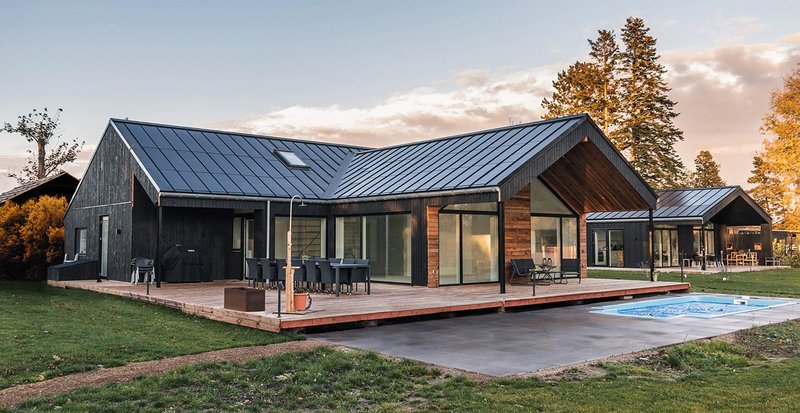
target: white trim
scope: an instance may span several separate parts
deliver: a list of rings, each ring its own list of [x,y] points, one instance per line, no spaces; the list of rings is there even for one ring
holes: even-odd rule
[[[76,207],[76,209],[81,210],[92,209],[105,207],[122,205],[131,204],[132,204],[132,201],[123,201],[125,202],[111,203],[109,204],[95,205],[83,207]]]

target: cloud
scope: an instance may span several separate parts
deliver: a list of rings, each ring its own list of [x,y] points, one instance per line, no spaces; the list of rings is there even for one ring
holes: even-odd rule
[[[451,78],[391,96],[370,106],[359,107],[325,106],[294,106],[248,118],[226,120],[214,126],[237,131],[349,143],[376,147],[506,125],[511,121],[517,122],[541,119],[541,100],[551,94],[551,83],[557,72],[568,65],[564,63],[511,72],[472,70],[457,73]],[[685,132],[685,141],[678,144],[678,151],[689,167],[699,150],[709,149],[722,165],[723,178],[730,183],[745,185],[753,155],[759,148],[763,137],[759,131],[761,119],[768,109],[769,92],[780,87],[782,79],[800,60],[800,33],[784,37],[771,43],[719,47],[703,51],[670,50],[662,51],[662,61],[668,69],[667,77],[672,90],[669,96],[678,102],[677,110],[681,113],[676,122]],[[759,30],[757,19],[741,17],[732,19],[728,26],[753,31]]]
[[[8,173],[12,172],[16,172],[22,169],[27,164],[27,155],[23,153],[22,154],[0,155],[0,193],[17,186],[18,184],[16,180],[8,177]],[[77,177],[81,177],[87,167],[92,155],[97,147],[86,145],[78,156],[78,159],[63,169]]]

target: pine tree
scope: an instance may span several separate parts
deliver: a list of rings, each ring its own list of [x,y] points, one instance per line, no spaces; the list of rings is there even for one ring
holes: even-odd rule
[[[763,120],[762,132],[767,136],[764,142],[764,150],[760,155],[762,161],[760,174],[755,174],[751,177],[757,185],[752,191],[768,193],[777,198],[774,202],[775,206],[772,212],[777,218],[776,228],[791,229],[800,229],[800,64],[786,79],[782,90],[775,91],[771,94],[770,111]],[[769,178],[765,183],[760,182],[763,176]]]
[[[645,25],[643,19],[631,17],[627,19],[621,35],[625,47],[621,59],[621,68],[623,75],[621,80],[622,98],[621,106],[622,116],[619,129],[620,141],[619,149],[626,152],[632,165],[652,187],[661,189],[679,187],[684,177],[684,165],[675,150],[675,144],[683,139],[683,132],[672,123],[678,114],[674,109],[676,103],[668,97],[669,88],[663,77],[667,70],[658,61],[660,57],[656,50],[656,39],[648,34],[649,30]]]
[[[612,141],[616,143],[616,130],[615,125],[618,119],[619,102],[617,80],[620,53],[613,31],[599,30],[597,40],[589,40],[591,61],[585,62],[576,62],[566,70],[560,72],[553,84],[554,92],[550,99],[544,98],[542,105],[546,112],[543,118],[547,119],[587,112]]]
[[[714,161],[712,154],[707,150],[701,150],[698,154],[694,161],[695,165],[695,171],[690,174],[689,184],[693,187],[716,187],[725,186],[726,182],[720,177],[720,165]]]
[[[784,209],[781,202],[783,193],[780,180],[776,178],[775,174],[770,171],[762,156],[763,155],[756,155],[753,160],[753,169],[747,182],[754,185],[748,192],[751,197],[768,213],[772,216],[775,221],[779,220],[785,213]]]

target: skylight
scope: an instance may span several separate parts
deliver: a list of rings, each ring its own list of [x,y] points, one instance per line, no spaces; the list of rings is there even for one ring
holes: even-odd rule
[[[307,168],[308,166],[304,161],[297,156],[294,152],[286,150],[275,150],[275,152],[282,161],[290,167]]]

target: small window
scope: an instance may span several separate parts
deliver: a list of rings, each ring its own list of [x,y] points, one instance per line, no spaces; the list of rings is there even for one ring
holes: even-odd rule
[[[232,244],[232,250],[241,250],[242,246],[242,217],[233,217],[233,228],[232,235],[233,233]]]
[[[87,228],[75,228],[75,249],[74,251],[76,255],[79,254],[85,255],[87,252]]]
[[[308,166],[304,161],[297,156],[294,152],[286,150],[275,150],[275,152],[282,161],[286,164],[291,167],[307,168]]]

